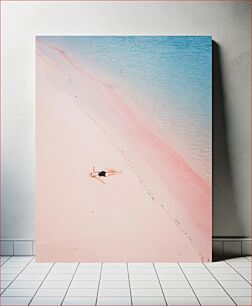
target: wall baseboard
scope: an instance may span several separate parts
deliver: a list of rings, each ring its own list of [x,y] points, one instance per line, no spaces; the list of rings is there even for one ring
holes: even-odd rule
[[[1,239],[0,242],[0,255],[3,256],[30,256],[35,255],[35,240],[30,240],[16,239],[10,240],[12,239]]]
[[[251,238],[219,237],[217,238],[213,238],[212,242],[213,252],[213,259],[221,259],[233,257],[246,256],[252,256],[251,247]],[[35,255],[35,240],[3,239],[0,242],[0,256],[30,256]]]
[[[213,256],[213,260],[223,259],[235,257],[246,256],[251,256],[252,254],[251,247],[251,243],[252,239],[250,238],[246,238],[226,237],[220,237],[216,238],[213,238],[212,242]]]

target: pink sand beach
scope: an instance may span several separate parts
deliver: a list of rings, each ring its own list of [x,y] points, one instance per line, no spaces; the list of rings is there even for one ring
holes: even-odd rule
[[[212,254],[211,243],[212,236],[211,183],[197,173],[180,154],[179,154],[143,120],[141,115],[127,103],[129,97],[103,77],[83,66],[71,55],[46,43],[37,40],[36,155],[36,260],[42,262],[50,261],[117,262],[179,261],[184,262],[211,261]],[[123,173],[104,179],[105,184],[89,177],[93,166],[100,170],[111,167]]]

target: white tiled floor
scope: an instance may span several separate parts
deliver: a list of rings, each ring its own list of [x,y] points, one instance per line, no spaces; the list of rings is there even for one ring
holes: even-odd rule
[[[150,305],[154,306],[169,305],[251,305],[251,257],[244,257],[206,264],[196,263],[102,263],[36,263],[34,257],[21,256],[17,257],[1,257],[1,290],[0,305],[104,305]]]

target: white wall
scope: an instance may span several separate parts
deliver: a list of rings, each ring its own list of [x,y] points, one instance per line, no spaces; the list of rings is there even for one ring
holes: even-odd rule
[[[213,231],[214,236],[250,236],[250,78],[250,4],[236,1],[225,2],[220,1],[168,2],[87,2],[10,1],[2,3],[2,100],[2,189],[3,193],[2,210],[2,238],[17,239],[35,239],[35,192],[34,188],[35,162],[35,74],[34,35],[126,35],[131,34],[156,35],[211,35],[219,47],[215,49],[214,74],[215,78],[214,85],[214,178]]]

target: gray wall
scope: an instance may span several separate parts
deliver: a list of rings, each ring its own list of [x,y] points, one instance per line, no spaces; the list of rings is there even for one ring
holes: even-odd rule
[[[153,35],[212,35],[214,42],[214,94],[213,109],[214,113],[213,134],[214,167],[213,172],[214,193],[213,210],[213,236],[250,236],[250,77],[250,4],[236,1],[222,2],[203,1],[187,2],[106,2],[58,2],[12,1],[2,3],[2,71],[3,75],[2,112],[2,171],[2,238],[15,239],[35,239],[35,192],[34,188],[35,168],[35,73],[34,39],[35,35],[124,35],[130,34]]]

